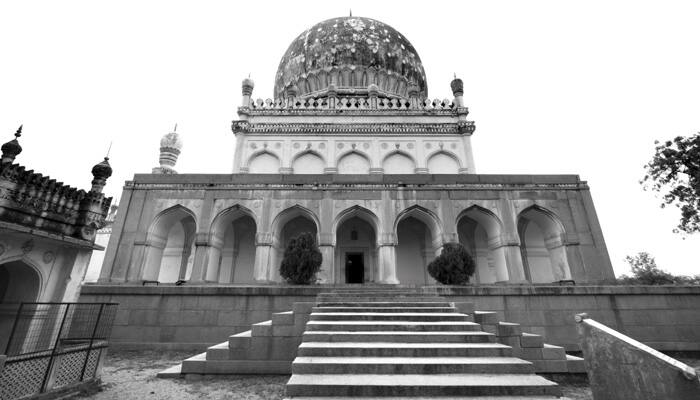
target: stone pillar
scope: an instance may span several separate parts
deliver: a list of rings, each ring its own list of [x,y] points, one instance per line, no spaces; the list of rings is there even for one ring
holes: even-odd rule
[[[271,281],[270,264],[272,252],[274,251],[272,247],[272,234],[264,232],[256,234],[256,249],[254,269],[254,281],[261,283],[268,283]]]
[[[390,284],[399,284],[396,273],[396,260],[395,243],[387,243],[379,246],[379,283]]]
[[[208,233],[197,233],[195,239],[195,253],[191,276],[190,277],[190,281],[194,283],[202,283],[207,281],[207,272],[209,265],[209,257],[210,247],[208,239]]]
[[[508,274],[508,281],[511,283],[520,283],[527,282],[525,276],[520,247],[519,243],[510,242],[504,245],[500,248],[503,251]]]
[[[330,244],[321,244],[319,247],[323,259],[321,269],[317,277],[320,283],[326,284],[335,282],[334,271],[334,261],[335,247]]]
[[[506,250],[507,246],[497,246],[499,247],[490,248],[493,257],[495,269],[496,269],[497,281],[501,282],[510,280],[510,276],[509,272],[507,259],[506,254]]]

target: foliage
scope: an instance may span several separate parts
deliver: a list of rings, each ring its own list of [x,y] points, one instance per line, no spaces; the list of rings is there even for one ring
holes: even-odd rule
[[[700,232],[700,133],[687,137],[679,136],[662,144],[657,143],[653,159],[645,166],[646,174],[641,182],[645,190],[650,189],[663,194],[662,208],[668,205],[673,204],[681,210],[681,220],[675,232],[682,231],[686,233]]]
[[[468,283],[470,278],[475,273],[475,263],[473,259],[461,243],[446,243],[443,247],[441,254],[432,261],[428,266],[428,271],[432,277],[442,284],[455,285],[462,285]]]
[[[631,266],[632,276],[623,275],[618,278],[618,283],[630,285],[667,285],[671,284],[688,285],[696,285],[700,284],[700,274],[694,277],[682,276],[675,276],[659,268],[656,264],[654,257],[645,252],[639,252],[635,257],[626,256],[625,261]]]
[[[306,232],[296,237],[291,239],[287,245],[280,267],[280,274],[288,283],[297,284],[310,284],[316,282],[316,275],[320,270],[322,262],[322,255],[317,246],[313,234]]]

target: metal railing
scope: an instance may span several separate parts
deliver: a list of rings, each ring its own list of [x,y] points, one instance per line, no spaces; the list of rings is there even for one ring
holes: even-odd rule
[[[101,357],[107,347],[107,342],[116,314],[118,303],[21,303],[16,314],[5,352],[7,359],[4,367],[0,372],[0,399],[15,399],[69,386],[94,379],[97,375]]]

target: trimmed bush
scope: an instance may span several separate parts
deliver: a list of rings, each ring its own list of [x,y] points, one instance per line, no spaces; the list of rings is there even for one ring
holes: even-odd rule
[[[290,240],[286,247],[280,267],[280,274],[288,283],[295,284],[308,284],[315,283],[316,279],[316,275],[319,271],[322,263],[322,255],[317,246],[313,234],[306,232]]]
[[[432,261],[428,266],[428,271],[433,278],[442,284],[453,285],[463,285],[468,283],[470,278],[475,273],[475,263],[473,259],[461,243],[445,243],[441,254]]]

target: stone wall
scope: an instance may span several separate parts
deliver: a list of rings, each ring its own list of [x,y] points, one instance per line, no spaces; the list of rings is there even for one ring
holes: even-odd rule
[[[580,351],[574,318],[575,314],[585,312],[597,320],[656,349],[664,351],[700,351],[700,313],[696,307],[700,302],[700,287],[546,286],[480,286],[476,287],[438,287],[441,294],[456,302],[474,302],[477,310],[496,311],[502,321],[521,323],[523,332],[543,335],[547,343],[563,346],[569,351]],[[314,301],[317,294],[327,290],[333,286],[296,287],[292,286],[157,286],[88,284],[82,287],[81,302],[116,302],[120,304],[111,340],[116,347],[143,348],[156,347],[178,349],[197,350],[226,340],[230,335],[250,329],[251,324],[271,319],[271,313],[291,310],[294,302]]]

